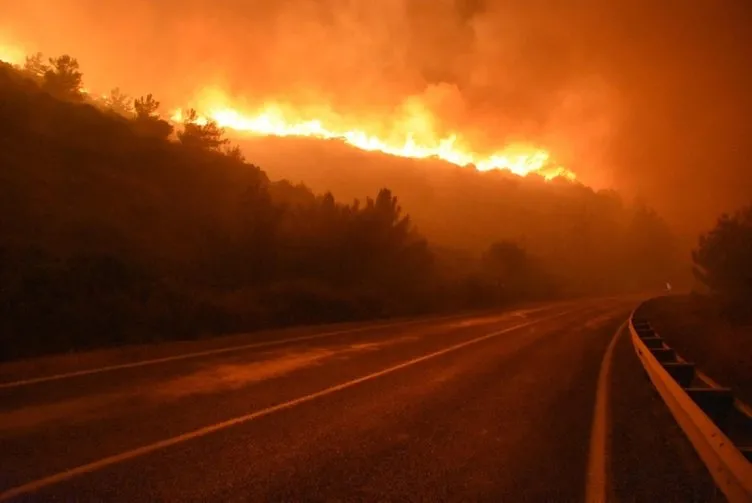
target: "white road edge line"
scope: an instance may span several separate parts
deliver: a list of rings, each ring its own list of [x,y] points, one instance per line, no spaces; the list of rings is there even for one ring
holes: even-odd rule
[[[360,384],[416,364],[498,336],[507,333],[580,311],[583,309],[571,309],[550,316],[505,328],[401,363],[387,368],[313,393],[245,415],[237,417],[183,434],[117,454],[18,486],[0,493],[0,501],[6,501],[76,477],[88,473],[99,470],[118,463],[139,457],[186,441],[205,436],[211,433],[254,420],[259,418]]]
[[[0,389],[5,389],[52,381],[113,371],[117,370],[134,368],[200,357],[240,351],[250,349],[276,346],[291,343],[312,340],[346,334],[399,326],[408,326],[422,322],[427,323],[462,317],[466,315],[451,315],[442,317],[395,322],[378,325],[374,325],[314,334],[285,339],[265,341],[189,353],[101,367],[70,372],[0,383]],[[513,314],[517,311],[512,311],[507,314]],[[535,309],[525,312],[535,312]]]
[[[608,452],[608,427],[609,415],[608,398],[611,368],[615,346],[627,324],[627,320],[620,325],[613,336],[603,356],[597,382],[596,395],[590,441],[585,490],[585,503],[603,503],[608,501],[608,473],[606,464]]]

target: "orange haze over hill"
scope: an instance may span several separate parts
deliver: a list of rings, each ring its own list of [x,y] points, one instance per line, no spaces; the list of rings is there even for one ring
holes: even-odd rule
[[[752,105],[752,72],[746,72],[752,46],[752,4],[749,0],[699,1],[681,3],[634,0],[567,2],[552,0],[434,0],[427,11],[425,0],[344,1],[340,0],[107,0],[0,0],[0,56],[23,63],[23,55],[38,51],[52,57],[67,53],[81,61],[86,87],[103,93],[116,85],[134,97],[153,93],[167,116],[191,107],[225,126],[265,133],[331,138],[363,148],[419,157],[434,156],[484,169],[497,166],[524,173],[543,163],[555,172],[560,165],[576,173],[577,181],[594,189],[615,189],[627,200],[639,196],[675,225],[693,235],[713,224],[718,214],[748,203],[752,178],[746,148]],[[314,174],[326,168],[304,158],[300,172]],[[341,166],[343,178],[358,167]],[[228,130],[230,138],[247,135]]]

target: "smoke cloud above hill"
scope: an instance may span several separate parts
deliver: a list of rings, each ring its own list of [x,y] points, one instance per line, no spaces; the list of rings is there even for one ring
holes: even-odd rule
[[[169,106],[182,106],[208,87],[221,89],[241,105],[276,100],[303,107],[323,106],[357,120],[385,120],[417,103],[431,111],[438,129],[459,130],[482,149],[520,140],[544,145],[584,182],[597,187],[611,187],[647,199],[672,221],[692,230],[707,225],[718,212],[745,203],[752,191],[752,179],[743,150],[752,110],[751,78],[743,68],[750,60],[750,8],[746,0],[680,2],[622,1],[383,0],[378,2],[347,0],[212,1],[206,0],[114,0],[0,1],[0,43],[53,55],[67,52],[81,60],[87,86],[105,90],[117,85],[134,95],[152,92]]]

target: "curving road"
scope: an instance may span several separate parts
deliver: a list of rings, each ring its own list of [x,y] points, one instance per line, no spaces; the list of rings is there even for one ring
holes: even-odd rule
[[[29,501],[550,501],[618,500],[639,501],[712,501],[717,498],[709,476],[652,388],[620,328],[637,299],[611,298],[536,305],[504,312],[283,331],[202,342],[98,353],[92,357],[64,358],[0,366],[0,500]]]

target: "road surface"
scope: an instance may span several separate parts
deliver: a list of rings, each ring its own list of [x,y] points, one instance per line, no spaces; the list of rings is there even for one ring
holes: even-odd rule
[[[621,328],[637,300],[612,298],[536,305],[504,312],[288,331],[238,339],[225,346],[215,340],[187,346],[167,345],[144,349],[134,361],[122,361],[115,350],[72,369],[64,357],[55,369],[55,359],[0,367],[0,500],[27,501],[578,501],[586,500],[659,501],[712,501],[717,498],[710,478],[651,386]]]

